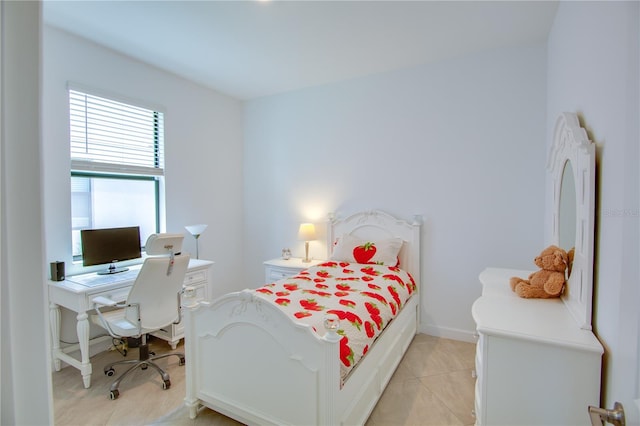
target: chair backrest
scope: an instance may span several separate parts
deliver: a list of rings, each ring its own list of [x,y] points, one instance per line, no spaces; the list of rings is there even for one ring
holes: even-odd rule
[[[151,234],[148,238],[145,244],[145,251],[148,256],[158,255],[165,256],[171,254],[171,253],[178,254],[182,251],[182,246],[185,235],[172,233],[160,233],[158,234]]]
[[[156,330],[177,321],[179,317],[179,293],[181,292],[190,257],[188,254],[178,254],[182,248],[183,235],[179,234],[154,234],[147,239],[146,250],[148,255],[155,255],[146,258],[126,301],[130,304],[138,304],[141,324],[142,328],[146,330]],[[136,323],[138,311],[133,307],[128,307],[125,315],[128,320]]]

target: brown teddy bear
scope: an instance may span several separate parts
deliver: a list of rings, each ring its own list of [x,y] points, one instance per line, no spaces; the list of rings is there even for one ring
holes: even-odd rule
[[[543,250],[540,255],[535,258],[534,262],[541,270],[531,273],[527,280],[517,277],[512,277],[510,280],[511,289],[519,296],[525,298],[551,298],[558,297],[562,292],[565,282],[565,271],[568,265],[568,256],[564,249],[551,245]]]

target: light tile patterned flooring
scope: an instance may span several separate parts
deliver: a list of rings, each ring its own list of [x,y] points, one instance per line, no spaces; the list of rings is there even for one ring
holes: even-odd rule
[[[53,374],[53,383],[55,426],[93,425],[240,425],[235,421],[208,409],[202,409],[195,420],[189,419],[187,410],[182,406],[185,390],[184,367],[178,366],[177,358],[171,357],[159,362],[171,376],[172,385],[170,389],[162,391],[160,377],[154,370],[138,371],[120,384],[120,398],[111,402],[108,397],[109,387],[114,378],[103,375],[103,366],[108,362],[123,358],[115,351],[102,353],[92,358],[93,369],[92,386],[85,390],[77,369],[67,368]],[[473,425],[475,420],[472,414],[474,394],[474,380],[471,375],[474,366],[475,348],[473,344],[419,334],[415,338],[366,424],[370,426],[419,425]],[[152,350],[159,352],[169,351],[169,346],[163,341],[151,338]],[[132,349],[127,358],[137,357],[137,349]],[[122,372],[121,368],[116,370],[116,375]],[[176,351],[183,350],[181,344]]]

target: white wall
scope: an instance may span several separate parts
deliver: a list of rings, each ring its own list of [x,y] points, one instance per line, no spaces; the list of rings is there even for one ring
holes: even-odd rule
[[[2,1],[0,5],[0,50],[1,102],[2,114],[0,123],[1,181],[1,259],[0,297],[1,301],[0,376],[0,425],[52,425],[51,378],[46,349],[48,345],[48,330],[45,326],[47,308],[45,298],[44,283],[42,195],[41,189],[40,110],[40,4],[36,2],[16,2]]]
[[[638,414],[632,401],[640,396],[638,379],[640,375],[638,302],[640,298],[639,243],[639,176],[638,171],[640,134],[639,129],[640,31],[638,2],[561,2],[548,42],[547,133],[549,142],[558,114],[564,111],[577,112],[597,148],[596,266],[594,280],[594,330],[605,347],[603,391],[603,401],[607,408],[612,408],[614,401],[622,401],[627,413],[627,424],[639,424]]]
[[[44,66],[43,99],[44,215],[45,219],[46,261],[65,260],[68,275],[79,269],[80,265],[73,265],[71,259],[71,244],[68,100],[67,83],[71,82],[110,95],[161,108],[165,113],[165,131],[166,231],[185,234],[185,248],[195,257],[195,240],[183,227],[190,224],[205,223],[210,227],[201,235],[199,246],[200,258],[215,260],[213,272],[214,297],[232,290],[237,283],[236,276],[242,265],[242,105],[240,101],[190,82],[46,25],[43,34],[43,62]],[[62,339],[76,342],[74,315],[63,311]]]
[[[329,211],[347,215],[363,209],[381,209],[410,220],[414,214],[423,214],[423,331],[469,340],[474,327],[470,312],[471,304],[480,294],[479,273],[485,266],[536,268],[531,261],[543,245],[545,152],[545,45],[491,51],[441,63],[417,67],[249,101],[245,108],[245,247],[248,282],[258,283],[264,279],[261,261],[279,256],[283,246],[292,248],[294,256],[303,256],[303,243],[295,240],[300,221],[323,223]],[[322,240],[311,242],[311,255],[317,258],[325,257],[326,247]]]
[[[70,203],[68,98],[67,83],[71,82],[110,95],[161,108],[165,113],[165,125],[166,231],[185,233],[185,248],[195,256],[195,241],[184,229],[185,224],[206,223],[209,227],[200,239],[200,258],[216,260],[215,271],[216,293],[228,290],[228,284],[241,264],[242,250],[242,156],[242,103],[237,100],[152,67],[51,27],[44,26],[43,136],[47,261],[65,260],[68,274],[80,267],[71,264],[70,239]]]

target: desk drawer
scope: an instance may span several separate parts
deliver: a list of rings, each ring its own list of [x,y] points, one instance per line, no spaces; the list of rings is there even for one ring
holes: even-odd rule
[[[92,301],[95,297],[102,296],[112,300],[118,303],[125,302],[127,298],[130,291],[131,287],[127,286],[127,287],[108,290],[108,291],[93,293],[87,295],[88,299],[88,306],[94,306]]]
[[[198,270],[196,271],[187,272],[185,276],[184,283],[185,286],[189,285],[193,285],[197,283],[207,282],[207,271],[205,270]]]
[[[189,285],[188,287],[193,290],[193,294],[191,296],[194,299],[191,301],[198,301],[207,300],[207,288],[206,283],[202,283],[195,285]],[[184,295],[184,291],[187,286],[185,284],[185,288],[183,288],[183,292],[181,302],[182,304],[183,298],[189,297],[189,295]]]

